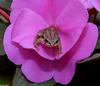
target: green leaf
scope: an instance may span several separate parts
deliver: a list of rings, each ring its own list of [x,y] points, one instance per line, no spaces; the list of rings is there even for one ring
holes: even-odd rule
[[[77,63],[79,64],[83,63],[87,63],[91,62],[96,61],[99,59],[100,59],[100,53],[97,53],[95,54],[90,57],[83,60]]]
[[[5,53],[3,47],[3,38],[5,30],[5,29],[7,26],[7,24],[5,24],[0,21],[0,55],[4,55]]]
[[[100,49],[100,39],[99,39],[96,46],[96,49]]]
[[[55,84],[56,83],[52,80],[46,81],[48,82],[40,83],[33,83],[29,81],[25,78],[21,72],[20,68],[17,68],[16,71],[13,81],[13,86],[54,86]]]
[[[100,24],[98,27],[99,30],[98,35],[99,35],[96,47],[96,49],[100,49]]]
[[[11,84],[12,78],[13,77],[5,74],[5,76],[3,73],[2,78],[0,75],[0,86],[11,86],[12,82]]]
[[[2,56],[0,56],[0,86],[3,85],[4,86],[8,85],[6,86],[12,86],[9,84],[12,84],[13,77],[14,75],[16,66],[11,62],[9,61],[6,55]]]
[[[54,84],[55,84],[53,80],[49,80],[49,81],[39,84],[34,84],[31,86],[54,86]]]
[[[6,10],[10,10],[11,2],[13,0],[0,0],[0,7]]]
[[[100,25],[100,13],[99,11],[96,17],[96,25]]]

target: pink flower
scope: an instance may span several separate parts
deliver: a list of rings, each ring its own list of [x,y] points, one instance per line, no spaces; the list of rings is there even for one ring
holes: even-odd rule
[[[71,81],[73,76],[74,76],[76,64],[77,62],[90,56],[90,55],[93,51],[95,47],[98,35],[97,27],[94,24],[86,22],[88,21],[88,13],[84,6],[80,4],[81,3],[75,0],[25,0],[13,0],[11,10],[11,24],[6,30],[4,37],[4,47],[9,59],[13,62],[18,65],[21,65],[21,69],[26,78],[33,82],[43,82],[48,80],[52,78],[57,82],[63,84],[67,84]],[[61,50],[62,52],[58,58],[58,56],[53,54],[53,50],[49,48],[45,48],[41,45],[39,45],[38,50],[35,48],[33,43],[36,36],[39,31],[50,26],[54,25],[58,27],[57,30],[60,37],[61,43]]]
[[[100,0],[80,0],[87,10],[88,9],[94,8],[99,11],[100,11]]]

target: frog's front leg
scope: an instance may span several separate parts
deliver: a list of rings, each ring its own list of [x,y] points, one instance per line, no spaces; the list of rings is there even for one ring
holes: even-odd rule
[[[40,39],[36,39],[34,42],[34,47],[37,49],[40,42]]]
[[[43,38],[39,37],[41,38],[36,38],[34,42],[34,46],[37,50],[39,45],[41,43],[43,43]]]
[[[41,41],[42,37],[42,33],[40,32],[39,32],[36,37],[34,41],[34,46],[37,50],[39,45],[39,44]]]

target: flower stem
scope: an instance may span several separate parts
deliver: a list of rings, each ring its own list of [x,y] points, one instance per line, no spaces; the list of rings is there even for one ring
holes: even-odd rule
[[[10,22],[10,17],[6,12],[1,9],[0,10],[0,15],[3,17],[5,17],[1,19],[3,19],[5,21],[4,19],[5,18],[7,21],[8,22]]]

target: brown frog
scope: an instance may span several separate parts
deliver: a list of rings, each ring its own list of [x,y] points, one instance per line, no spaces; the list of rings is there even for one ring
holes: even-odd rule
[[[61,44],[59,36],[56,30],[56,27],[52,26],[49,27],[44,29],[38,32],[38,33],[34,42],[34,45],[36,49],[40,43],[48,47],[56,47],[56,48],[58,52],[59,55],[61,52]]]

